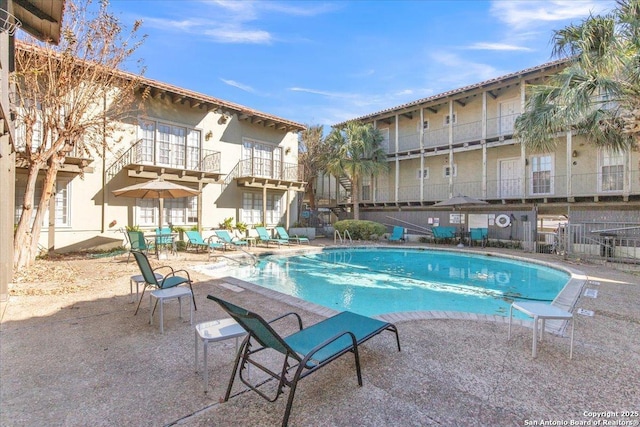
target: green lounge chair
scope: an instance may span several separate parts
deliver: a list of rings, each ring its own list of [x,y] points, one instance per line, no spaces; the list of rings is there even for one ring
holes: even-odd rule
[[[279,247],[283,244],[288,245],[290,241],[282,239],[272,238],[269,233],[265,227],[255,227],[256,230],[259,236],[260,243],[261,242],[266,243],[267,247],[269,247],[269,243],[276,243]]]
[[[223,242],[225,251],[227,247],[240,247],[238,246],[247,247],[249,242],[240,240],[236,237],[232,237],[227,230],[216,230],[215,233],[218,238]]]
[[[393,324],[350,312],[343,312],[303,329],[301,317],[295,313],[289,313],[267,322],[257,314],[208,294],[207,298],[217,302],[248,334],[238,351],[230,381],[224,398],[225,402],[229,400],[236,374],[244,384],[267,400],[273,402],[283,393],[286,386],[290,389],[282,426],[287,426],[298,381],[343,355],[350,352],[354,354],[358,384],[362,387],[362,380],[358,346],[383,331],[387,330],[395,333],[399,352],[400,344],[397,328]],[[249,369],[250,364],[278,381],[277,389],[274,396],[269,396],[257,388],[266,381],[255,384],[249,382],[250,378],[245,378],[244,371]],[[260,363],[261,356],[254,357],[264,350],[270,349],[280,353],[284,356],[281,372],[277,373]],[[283,337],[272,328],[273,323],[289,316],[295,316],[299,330],[289,336]]]
[[[154,287],[158,289],[166,289],[175,287],[184,284],[188,284],[192,295],[194,309],[197,310],[192,287],[192,281],[189,274],[186,270],[175,270],[169,266],[161,266],[153,269],[150,264],[147,256],[143,253],[139,251],[131,251],[139,267],[145,282],[142,293],[135,312],[136,316],[144,296],[145,291],[147,287]],[[158,279],[155,273],[161,269],[168,269],[171,271],[165,274],[162,279]],[[183,273],[187,276],[185,277],[175,275],[178,273]]]
[[[394,226],[392,234],[389,236],[388,241],[391,242],[405,242],[404,231],[404,227]]]
[[[184,231],[188,238],[187,249],[195,247],[197,252],[202,248],[211,252],[216,249],[223,249],[224,245],[223,244],[213,240],[213,236],[210,237],[205,241],[200,233],[200,232],[192,230],[193,231]]]
[[[276,234],[277,232],[279,238],[283,240],[288,240],[286,241],[294,242],[298,244],[305,243],[309,244],[310,242],[308,238],[306,237],[300,237],[296,235],[294,236],[290,236],[284,228],[285,227],[276,227]]]

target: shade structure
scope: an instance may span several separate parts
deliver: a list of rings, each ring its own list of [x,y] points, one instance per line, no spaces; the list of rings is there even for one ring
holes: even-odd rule
[[[434,204],[433,206],[442,207],[450,206],[455,208],[463,206],[484,205],[488,204],[488,202],[470,197],[462,195],[458,195],[451,198]]]
[[[134,185],[117,190],[113,190],[113,194],[116,196],[121,196],[148,199],[161,199],[168,198],[173,199],[177,198],[190,197],[199,194],[199,191],[161,179],[157,179]]]
[[[159,199],[159,228],[162,228],[163,204],[163,199],[174,199],[194,196],[199,194],[200,191],[164,180],[160,179],[152,180],[142,183],[126,187],[112,192],[116,197],[120,196],[136,198],[151,199]]]

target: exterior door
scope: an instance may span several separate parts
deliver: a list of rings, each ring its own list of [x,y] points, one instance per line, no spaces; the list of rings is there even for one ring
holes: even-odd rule
[[[516,118],[519,111],[519,105],[520,101],[517,99],[513,99],[508,101],[502,102],[499,105],[499,135],[508,135],[513,134],[514,124]]]
[[[521,180],[519,164],[520,164],[520,159],[507,159],[499,161],[499,198],[506,198],[517,197],[521,195]]]

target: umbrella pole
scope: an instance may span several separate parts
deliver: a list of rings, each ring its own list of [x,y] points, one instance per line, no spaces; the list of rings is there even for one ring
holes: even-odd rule
[[[163,223],[163,207],[164,203],[163,202],[163,198],[160,198],[158,199],[159,203],[159,224],[158,228],[161,229],[162,229]]]

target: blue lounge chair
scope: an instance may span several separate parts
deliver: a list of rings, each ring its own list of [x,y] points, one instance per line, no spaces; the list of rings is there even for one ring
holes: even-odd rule
[[[395,333],[399,352],[400,344],[397,328],[393,324],[350,312],[342,312],[304,329],[300,316],[295,313],[289,313],[267,322],[257,314],[208,294],[207,298],[217,302],[248,334],[238,351],[230,381],[224,398],[225,402],[229,400],[236,374],[243,383],[267,400],[273,402],[283,393],[286,386],[290,389],[282,426],[287,426],[298,381],[343,355],[350,352],[354,354],[358,384],[362,387],[362,380],[358,346],[385,330]],[[261,384],[253,384],[243,373],[252,365],[278,381],[277,389],[273,398],[258,388],[268,382],[258,380]],[[254,357],[262,351],[270,349],[284,356],[281,372],[275,372],[261,363],[260,356]],[[277,333],[272,326],[275,322],[289,316],[294,316],[299,330],[288,336],[284,337]]]
[[[455,239],[456,233],[456,228],[453,226],[435,226],[437,227],[432,227],[432,231],[435,243],[439,243],[441,241],[450,241]]]
[[[272,238],[269,233],[265,227],[258,227],[260,226],[256,227],[255,228],[259,236],[259,238],[260,242],[265,243],[266,243],[267,247],[269,247],[269,243],[276,243],[279,247],[283,244],[288,245],[290,241],[282,239]]]
[[[211,252],[216,249],[224,249],[224,244],[214,241],[213,236],[210,237],[205,241],[199,231],[186,231],[185,233],[188,239],[187,249],[191,247],[195,247],[197,252],[201,248],[207,250]]]
[[[276,227],[275,229],[277,234],[280,239],[287,240],[287,241],[294,242],[298,244],[305,243],[309,244],[310,242],[308,238],[306,237],[300,237],[296,235],[294,236],[290,236],[284,228],[285,227]]]
[[[404,233],[404,227],[394,226],[392,234],[389,236],[388,241],[391,242],[405,242]]]
[[[470,231],[470,240],[472,245],[474,241],[480,241],[482,247],[485,247],[488,241],[488,228],[471,228]]]
[[[153,269],[150,264],[147,256],[143,253],[139,251],[131,251],[139,267],[145,282],[142,293],[135,312],[134,315],[137,315],[140,305],[147,287],[154,287],[158,289],[166,289],[178,286],[184,284],[188,284],[192,295],[194,309],[197,310],[192,287],[192,281],[189,274],[186,270],[175,270],[169,266],[163,266]],[[162,279],[158,279],[155,273],[161,269],[169,269]],[[187,277],[178,276],[175,274],[182,273]]]
[[[240,240],[236,237],[232,237],[227,230],[216,230],[215,233],[219,240],[223,242],[225,251],[227,247],[247,247],[249,242]]]

